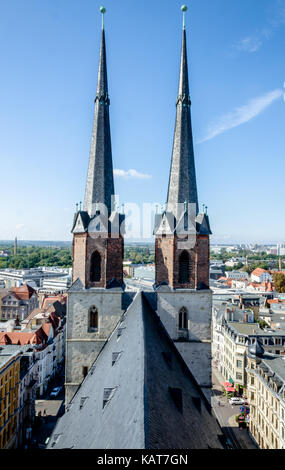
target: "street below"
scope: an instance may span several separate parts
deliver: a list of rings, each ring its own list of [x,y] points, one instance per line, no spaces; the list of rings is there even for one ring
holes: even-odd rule
[[[212,374],[212,380],[213,386],[211,403],[213,411],[218,421],[226,436],[227,440],[228,448],[237,449],[256,449],[257,447],[249,435],[248,428],[244,429],[240,428],[238,424],[235,420],[236,415],[240,413],[240,405],[230,405],[228,398],[224,395],[221,384],[224,378],[213,365]]]

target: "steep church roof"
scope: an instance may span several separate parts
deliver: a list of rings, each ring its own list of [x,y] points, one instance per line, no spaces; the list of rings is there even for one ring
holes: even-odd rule
[[[96,209],[95,204],[98,203],[104,204],[108,209],[109,216],[111,212],[111,198],[114,193],[114,186],[112,158],[111,139],[109,113],[109,108],[110,102],[108,92],[106,53],[105,34],[104,27],[102,27],[101,45],[99,66],[97,90],[95,101],[95,110],[91,144],[87,179],[84,204],[84,211],[88,212],[90,217],[94,216]]]
[[[168,205],[186,202],[196,204],[196,215],[198,212],[198,200],[196,178],[191,119],[191,113],[190,109],[191,105],[189,90],[188,67],[187,60],[186,33],[185,25],[183,26],[181,60],[178,96],[176,104],[176,117],[174,137],[171,165],[169,180],[167,201]]]
[[[148,294],[139,292],[106,343],[68,407],[64,415],[59,420],[49,441],[48,448],[58,449],[62,448],[83,449],[107,448],[120,449],[183,449],[222,448],[223,437],[221,429],[212,414],[208,403],[202,392],[148,300]]]

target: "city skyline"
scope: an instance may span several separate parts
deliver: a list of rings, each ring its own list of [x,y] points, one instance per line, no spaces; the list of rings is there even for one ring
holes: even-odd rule
[[[251,7],[244,0],[235,7],[222,0],[214,2],[190,2],[186,20],[195,158],[200,202],[208,204],[213,234],[212,242],[279,241],[285,240],[285,223],[280,212],[284,191],[282,181],[284,139],[282,133],[284,64],[281,59],[284,40],[285,10],[280,1],[275,0],[270,10],[265,0]],[[2,200],[8,201],[2,209],[2,239],[56,240],[71,240],[71,226],[76,202],[83,201],[91,135],[93,104],[96,88],[100,38],[99,3],[88,1],[82,10],[74,1],[57,4],[53,2],[39,6],[32,0],[23,5],[18,1],[4,7],[1,21],[6,20],[1,33],[8,43],[2,52],[5,72],[1,78],[3,113],[1,120],[4,136],[1,148],[3,174],[9,175],[2,183]],[[181,2],[145,2],[134,9],[129,1],[119,5],[107,0],[106,24],[111,125],[115,181],[115,192],[120,196],[120,203],[134,202],[140,206],[145,202],[164,203],[170,165],[178,81],[177,73],[180,56],[182,19],[180,10]],[[229,18],[236,20],[232,28],[229,24]],[[271,164],[275,171],[269,180]]]

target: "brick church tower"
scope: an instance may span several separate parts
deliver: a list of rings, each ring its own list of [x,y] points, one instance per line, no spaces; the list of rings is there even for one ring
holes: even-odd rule
[[[185,13],[187,7],[183,5],[183,26],[181,59],[178,94],[176,105],[176,117],[172,155],[166,206],[164,212],[155,216],[155,288],[157,295],[157,312],[187,364],[207,397],[210,399],[211,379],[211,325],[212,293],[209,287],[209,237],[211,233],[208,216],[205,211],[199,213],[191,118],[191,103],[189,89],[186,42]]]
[[[107,287],[112,282],[122,286],[123,280],[123,274],[122,265],[124,249],[123,238],[120,233],[120,228],[123,221],[123,216],[114,211],[114,186],[110,128],[109,113],[110,102],[108,92],[106,57],[105,32],[103,27],[102,32],[100,58],[93,128],[84,205],[83,209],[76,212],[72,231],[74,235],[73,240],[73,282],[79,277],[84,287]]]
[[[166,282],[174,288],[204,289],[209,287],[209,237],[211,233],[207,213],[199,213],[196,177],[192,134],[189,87],[186,42],[186,31],[184,26],[183,29],[181,60],[178,95],[176,103],[176,120],[166,208],[165,213],[156,216],[155,229],[156,240],[155,244],[156,266],[156,285]]]
[[[66,336],[66,403],[69,403],[89,371],[99,353],[124,312],[123,303],[124,292],[123,273],[123,266],[124,244],[122,232],[124,216],[116,211],[114,200],[114,188],[109,109],[110,102],[108,92],[104,21],[102,29],[97,91],[95,101],[95,109],[88,171],[83,210],[77,210],[75,214],[72,228],[73,238],[73,283],[68,292]],[[104,16],[105,10],[102,6],[101,11]]]

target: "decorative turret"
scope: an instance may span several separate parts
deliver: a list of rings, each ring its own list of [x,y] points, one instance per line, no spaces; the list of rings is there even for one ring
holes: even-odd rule
[[[264,353],[264,349],[257,337],[254,342],[248,349],[248,356],[253,358],[258,357],[262,357]]]

